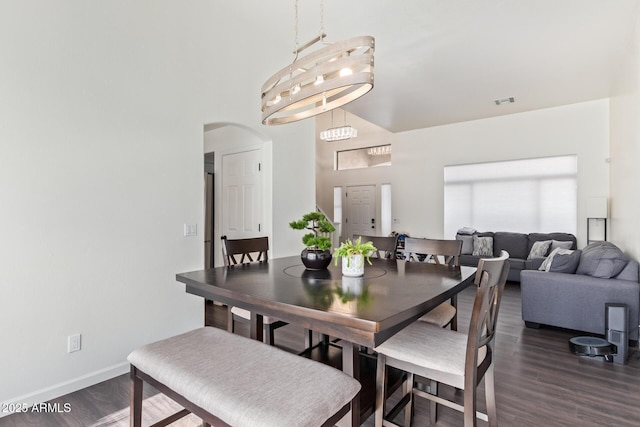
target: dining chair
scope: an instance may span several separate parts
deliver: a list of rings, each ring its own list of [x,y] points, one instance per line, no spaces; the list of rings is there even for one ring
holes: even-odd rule
[[[232,266],[254,262],[264,262],[268,261],[268,256],[269,244],[268,237],[263,237],[240,239],[229,239],[225,236],[221,236],[224,265],[232,267]],[[250,321],[251,317],[250,311],[236,306],[228,308],[227,329],[230,332],[234,332],[236,320],[246,321]],[[274,330],[288,324],[284,321],[278,320],[268,316],[263,316],[265,344],[274,345]]]
[[[458,240],[444,240],[406,237],[405,240],[405,260],[416,260],[420,257],[424,257],[425,261],[458,267],[459,265],[459,258],[462,248],[462,241]],[[420,321],[431,323],[441,327],[445,327],[451,325],[451,330],[457,330],[457,295],[454,295],[448,304],[447,302],[441,304],[420,318]]]
[[[360,237],[363,242],[371,241],[377,250],[372,255],[378,258],[392,259],[396,259],[397,242],[398,236],[375,236],[359,235],[357,234],[353,236],[352,242],[356,240]]]
[[[410,425],[414,395],[429,399],[432,403],[430,413],[432,422],[436,421],[438,403],[464,413],[464,427],[476,426],[477,418],[488,421],[489,426],[497,426],[497,416],[494,380],[493,346],[500,303],[509,269],[508,252],[502,251],[500,257],[480,260],[474,282],[477,287],[467,334],[443,328],[424,322],[414,322],[374,349],[377,353],[375,426],[397,425],[385,418],[385,413],[394,416],[404,410],[404,426]],[[386,412],[385,391],[387,370],[389,366],[405,371],[407,375],[403,386],[404,396],[392,411]],[[443,383],[464,391],[463,405],[438,396],[437,384]],[[484,377],[487,414],[478,412],[476,399],[478,386]],[[428,393],[414,387],[414,375],[430,379],[435,385]]]

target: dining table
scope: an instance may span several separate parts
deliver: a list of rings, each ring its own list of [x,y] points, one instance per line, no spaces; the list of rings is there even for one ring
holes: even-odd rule
[[[176,274],[176,280],[186,285],[186,292],[228,305],[243,308],[251,312],[250,337],[262,341],[263,327],[263,316],[269,316],[339,340],[341,349],[341,370],[357,379],[361,379],[361,348],[372,349],[441,303],[456,297],[458,293],[473,283],[476,268],[391,259],[371,259],[371,265],[366,265],[364,275],[360,277],[343,276],[339,265],[332,263],[326,270],[310,270],[305,268],[299,256],[270,259],[264,262],[233,265]],[[364,402],[362,396],[354,401],[350,415],[351,425],[358,426],[373,409],[371,400]]]

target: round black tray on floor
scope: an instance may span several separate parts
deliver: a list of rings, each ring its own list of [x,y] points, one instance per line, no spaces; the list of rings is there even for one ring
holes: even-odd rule
[[[577,336],[579,337],[574,337],[569,340],[569,345],[570,349],[574,354],[590,356],[607,356],[613,354],[614,348],[612,344],[602,338],[583,336]]]

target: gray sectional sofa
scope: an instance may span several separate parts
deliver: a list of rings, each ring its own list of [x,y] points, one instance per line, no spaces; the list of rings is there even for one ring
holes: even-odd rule
[[[522,270],[521,277],[522,317],[527,327],[537,328],[541,325],[547,325],[602,335],[605,331],[605,303],[621,303],[627,305],[629,314],[628,323],[629,340],[638,341],[638,326],[640,322],[640,282],[638,262],[630,259],[616,246],[608,242],[600,242],[589,245],[582,250],[565,256],[574,258],[574,262],[565,263],[559,262],[555,272],[553,267],[555,256],[548,271]]]
[[[537,270],[549,253],[558,245],[563,245],[568,249],[576,249],[577,242],[574,234],[564,233],[535,233],[493,232],[471,232],[463,234],[459,231],[455,238],[463,241],[462,253],[460,257],[460,264],[467,266],[477,266],[479,258],[490,256],[498,256],[503,249],[509,253],[510,270],[507,280],[520,282],[520,272],[524,270]],[[537,256],[531,257],[533,245],[537,242],[550,242],[543,254],[532,254]],[[490,243],[492,248],[482,247],[482,243]],[[483,249],[489,249],[492,254],[485,253],[481,255]]]

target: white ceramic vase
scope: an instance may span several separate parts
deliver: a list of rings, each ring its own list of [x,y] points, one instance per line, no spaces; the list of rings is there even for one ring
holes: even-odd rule
[[[357,277],[364,275],[364,254],[357,254],[346,257],[342,257],[342,273],[344,276]]]

